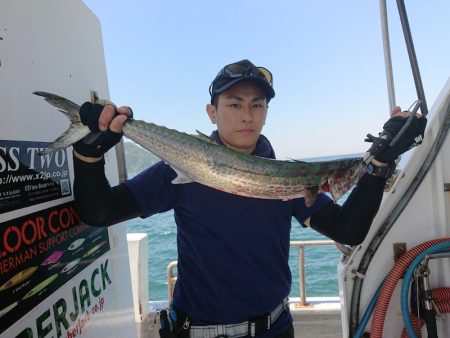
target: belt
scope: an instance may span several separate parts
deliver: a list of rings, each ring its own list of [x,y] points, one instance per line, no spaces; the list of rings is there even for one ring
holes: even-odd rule
[[[270,330],[272,325],[288,307],[288,298],[285,298],[274,310],[269,313],[256,317],[247,321],[235,324],[223,324],[199,326],[190,326],[190,338],[203,338],[226,337],[233,338],[249,336],[254,337],[263,331]]]

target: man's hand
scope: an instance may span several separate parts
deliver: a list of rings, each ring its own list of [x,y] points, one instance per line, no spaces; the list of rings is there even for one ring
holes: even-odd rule
[[[378,138],[368,133],[366,141],[373,143],[367,152],[364,158],[367,162],[373,161],[373,159],[380,163],[389,164],[393,163],[399,156],[413,147],[421,143],[423,138],[425,129],[427,122],[426,118],[419,114],[416,114],[407,128],[396,144],[391,145],[391,142],[406,123],[411,113],[409,112],[402,112],[400,107],[396,107],[391,113],[391,118],[383,125],[383,132],[380,133]]]
[[[80,108],[80,117],[81,121],[84,125],[88,126],[92,133],[81,140],[74,144],[74,155],[85,162],[95,162],[101,160],[104,154],[116,144],[119,142],[122,136],[122,127],[126,120],[132,117],[133,113],[130,107],[121,107],[117,109],[111,104],[102,105],[85,102]]]

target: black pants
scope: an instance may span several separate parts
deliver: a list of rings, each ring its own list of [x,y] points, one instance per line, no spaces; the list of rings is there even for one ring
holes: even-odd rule
[[[285,331],[274,337],[275,338],[294,338],[294,328],[292,323]]]

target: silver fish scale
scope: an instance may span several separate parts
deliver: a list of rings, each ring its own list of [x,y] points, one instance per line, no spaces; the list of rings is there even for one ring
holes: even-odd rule
[[[334,177],[336,187],[332,191],[334,195],[341,195],[343,190],[347,191],[346,185],[354,185],[354,178],[352,174],[361,163],[361,159],[349,159],[316,163],[280,161],[257,157],[234,151],[226,147],[210,143],[196,137],[157,125],[138,120],[131,120],[124,125],[123,131],[125,135],[159,157],[174,168],[178,174],[188,179],[226,192],[243,196],[270,199],[281,199],[286,200],[303,196],[307,188],[321,185],[328,179],[332,182],[333,174],[339,173],[339,169],[348,175]],[[356,176],[359,177],[359,171]]]

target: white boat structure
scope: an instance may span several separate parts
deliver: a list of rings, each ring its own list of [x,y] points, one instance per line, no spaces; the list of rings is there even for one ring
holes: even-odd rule
[[[148,301],[147,239],[145,234],[126,234],[125,224],[121,224],[105,229],[92,228],[80,222],[72,203],[73,169],[70,152],[62,151],[42,158],[36,154],[66,128],[68,122],[31,93],[37,90],[59,93],[76,102],[83,102],[96,97],[109,98],[100,24],[95,15],[79,0],[30,2],[20,1],[0,2],[0,101],[2,105],[2,120],[0,133],[0,337],[157,337],[158,322],[154,323],[155,311],[161,304]],[[337,297],[307,297],[303,288],[300,298],[290,300],[297,337],[364,337],[400,337],[404,329],[412,336],[420,336],[413,328],[422,318],[427,320],[420,330],[429,337],[450,337],[450,322],[447,313],[450,309],[450,267],[447,250],[450,246],[450,140],[447,136],[450,123],[450,79],[429,110],[426,134],[422,145],[402,157],[398,174],[386,192],[380,210],[364,243],[347,251],[337,269],[340,293]],[[126,176],[123,167],[123,152],[120,147],[107,154],[107,176],[114,185]],[[413,47],[406,20],[405,33],[422,113],[428,113]],[[395,105],[390,68],[387,27],[384,23],[385,45],[390,105]],[[416,303],[420,305],[419,319],[409,316],[416,311]],[[400,14],[406,18],[403,3],[398,1]],[[312,243],[292,243],[299,248]]]

